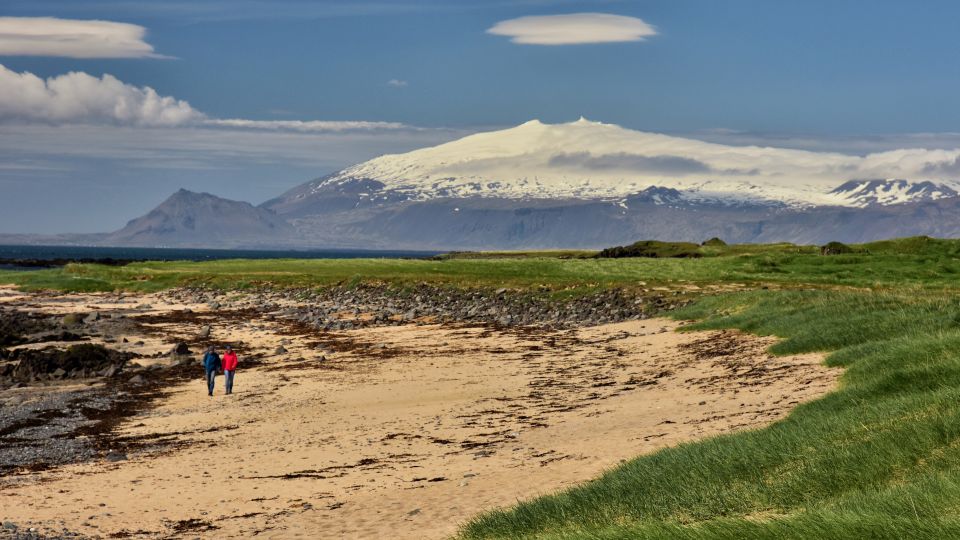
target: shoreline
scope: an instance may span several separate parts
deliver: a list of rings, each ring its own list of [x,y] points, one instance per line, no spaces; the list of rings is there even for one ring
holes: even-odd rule
[[[12,507],[6,520],[55,532],[65,527],[83,535],[129,534],[144,537],[288,537],[295,532],[316,536],[443,537],[455,533],[459,524],[481,511],[584,482],[623,461],[665,446],[767,424],[787,414],[797,403],[818,397],[833,388],[840,370],[823,367],[820,354],[772,358],[765,349],[775,341],[734,332],[675,332],[683,323],[664,319],[638,319],[571,328],[431,321],[427,316],[338,329],[303,323],[280,301],[267,312],[242,308],[256,296],[197,297],[195,292],[182,290],[153,295],[9,294],[1,305],[59,314],[96,308],[106,329],[114,312],[134,321],[127,334],[111,334],[109,346],[138,350],[143,368],[122,372],[121,385],[140,375],[161,390],[141,409],[110,427],[95,460],[2,478],[0,496]],[[203,392],[200,368],[194,363],[152,369],[170,363],[167,353],[174,342],[184,342],[195,352],[203,342],[230,343],[241,351],[241,367],[234,396],[222,396],[222,376],[212,401]],[[216,466],[204,469],[208,455],[216,455]],[[349,316],[373,321],[362,311]],[[3,391],[26,394],[30,387]]]

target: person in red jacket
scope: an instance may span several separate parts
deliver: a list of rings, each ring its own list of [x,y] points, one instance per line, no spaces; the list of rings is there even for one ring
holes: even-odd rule
[[[233,351],[231,346],[227,346],[222,359],[222,367],[225,377],[226,394],[232,394],[233,384],[235,371],[238,364],[238,359],[237,354]]]

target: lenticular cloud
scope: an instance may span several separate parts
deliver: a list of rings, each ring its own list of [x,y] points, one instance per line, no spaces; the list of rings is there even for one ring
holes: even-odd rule
[[[11,56],[48,56],[78,58],[165,58],[155,52],[153,47],[144,41],[146,29],[140,25],[100,20],[77,20],[48,17],[0,17],[0,55]]]
[[[656,29],[641,19],[633,17],[600,13],[577,13],[573,14],[539,16],[528,16],[499,22],[486,31],[490,34],[508,36],[513,43],[535,45],[564,45],[640,41],[657,34]]]

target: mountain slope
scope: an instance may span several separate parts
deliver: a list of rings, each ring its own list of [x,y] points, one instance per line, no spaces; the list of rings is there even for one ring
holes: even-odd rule
[[[297,232],[288,222],[269,210],[253,206],[248,203],[223,199],[207,193],[197,193],[181,189],[146,215],[132,220],[123,228],[108,235],[101,243],[108,245],[151,246],[254,247],[263,247],[294,244],[297,239]]]
[[[960,195],[955,189],[943,184],[937,184],[929,181],[917,182],[911,182],[901,179],[889,179],[887,180],[871,180],[849,181],[832,190],[830,194],[836,196],[838,202],[847,203],[840,205],[863,207],[875,205],[888,205],[909,202],[926,201],[954,197]]]
[[[896,196],[877,196],[872,203],[887,204],[926,200],[933,191],[945,195],[960,186],[950,177],[930,177],[949,173],[950,155],[920,150],[905,156],[892,152],[863,156],[768,147],[722,145],[686,138],[637,131],[583,119],[566,124],[545,124],[535,120],[509,129],[476,134],[455,141],[402,154],[381,156],[297,188],[296,213],[301,213],[312,199],[326,199],[333,191],[352,192],[356,205],[376,205],[395,200],[420,200],[481,197],[516,199],[553,199],[616,200],[653,187],[676,189],[688,202],[723,202],[729,204],[771,204],[798,207],[827,206],[863,206],[865,202],[854,194],[833,191],[852,178],[892,178],[891,172],[912,173],[909,180],[873,181],[866,187],[896,192]],[[285,214],[277,200],[268,205]],[[926,187],[914,188],[914,181]],[[285,203],[294,203],[287,195]]]
[[[632,130],[582,119],[571,123],[550,125],[533,121],[508,129],[473,135],[441,145],[397,155],[385,155],[304,184],[262,205],[290,221],[310,245],[346,247],[400,247],[412,249],[515,249],[569,247],[593,248],[632,242],[639,238],[698,241],[714,236],[737,242],[774,241],[813,242],[878,239],[911,234],[960,234],[957,219],[952,212],[960,187],[948,178],[919,177],[914,180],[883,175],[888,169],[928,176],[939,169],[928,160],[950,160],[947,154],[915,150],[906,155],[891,153],[860,156],[764,147],[736,147]]]

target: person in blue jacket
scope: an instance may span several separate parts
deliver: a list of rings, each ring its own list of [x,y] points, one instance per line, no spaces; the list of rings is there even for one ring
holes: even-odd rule
[[[215,351],[213,346],[210,346],[205,354],[203,358],[203,365],[205,369],[208,392],[208,396],[213,396],[216,375],[222,368],[221,360],[219,356]]]

